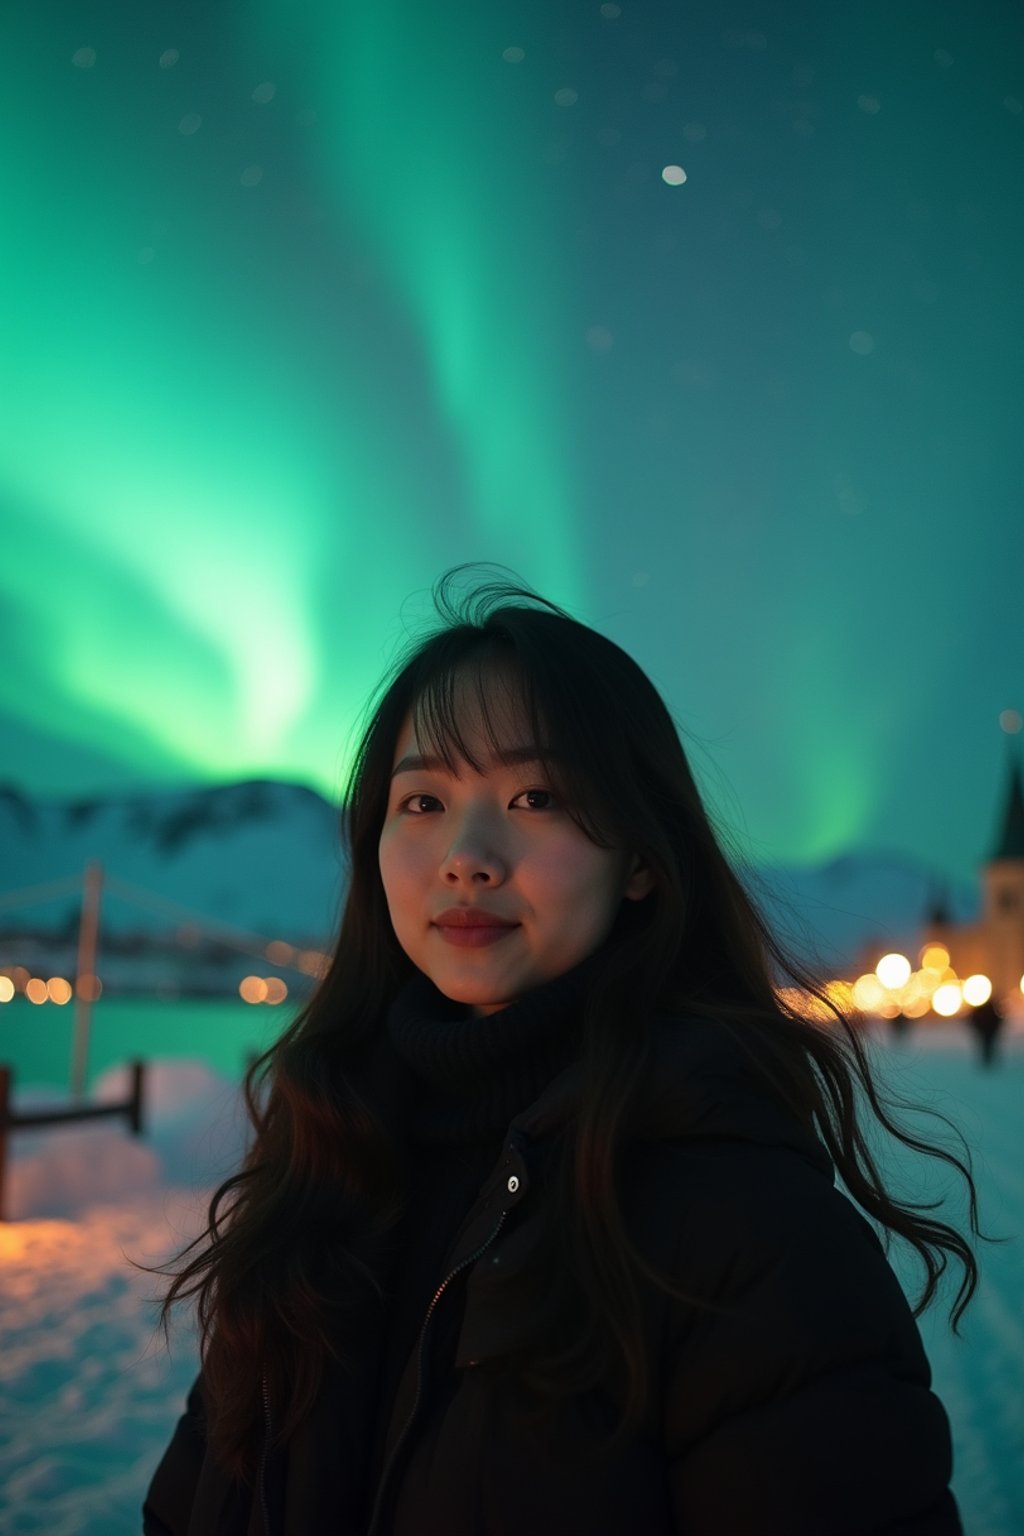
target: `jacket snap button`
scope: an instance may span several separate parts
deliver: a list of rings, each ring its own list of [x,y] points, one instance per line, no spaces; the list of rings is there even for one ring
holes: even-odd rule
[[[514,1193],[518,1190],[519,1184],[518,1176],[512,1174],[507,1181],[507,1188],[510,1193]]]

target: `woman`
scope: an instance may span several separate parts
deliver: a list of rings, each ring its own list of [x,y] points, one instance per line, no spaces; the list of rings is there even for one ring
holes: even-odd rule
[[[950,1487],[951,1438],[915,1324],[951,1254],[964,1266],[953,1328],[974,1292],[978,1269],[965,1239],[889,1196],[863,1139],[862,1086],[871,1112],[900,1141],[954,1164],[969,1185],[972,1231],[979,1230],[969,1165],[900,1131],[884,1110],[854,1027],[781,952],[719,849],[668,710],[648,678],[620,648],[520,586],[483,585],[459,612],[447,573],[434,593],[443,625],[391,668],[362,737],[344,801],[351,881],[331,965],[311,1002],[246,1078],[254,1138],[243,1168],[214,1195],[207,1233],[186,1251],[163,1306],[198,1296],[203,1368],[145,1501],[146,1536],[441,1536],[531,1532],[531,1536],[943,1536],[961,1529]],[[870,1218],[913,1244],[928,1271],[922,1299],[912,1314],[873,1229],[834,1182],[835,1173]],[[781,999],[787,976],[828,1019],[826,1027]]]

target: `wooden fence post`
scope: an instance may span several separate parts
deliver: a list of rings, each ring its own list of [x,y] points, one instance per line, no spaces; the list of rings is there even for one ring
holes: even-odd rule
[[[143,1098],[145,1063],[140,1060],[135,1060],[130,1063],[130,1078],[131,1086],[128,1113],[130,1129],[135,1136],[140,1136],[143,1132]]]

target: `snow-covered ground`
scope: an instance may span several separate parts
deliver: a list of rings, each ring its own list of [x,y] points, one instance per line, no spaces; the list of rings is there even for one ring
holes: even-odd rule
[[[143,1491],[173,1427],[195,1368],[195,1338],[187,1323],[178,1322],[167,1354],[151,1301],[160,1284],[127,1262],[158,1263],[198,1230],[207,1192],[237,1159],[243,1136],[235,1085],[196,1062],[158,1062],[150,1078],[150,1136],[136,1143],[113,1121],[13,1136],[7,1207],[14,1219],[0,1226],[0,1533],[16,1536],[137,1536]],[[900,1093],[941,1110],[963,1130],[974,1156],[983,1231],[1013,1239],[1002,1247],[981,1246],[982,1283],[956,1340],[947,1329],[948,1298],[920,1320],[937,1387],[953,1422],[956,1460],[954,1483],[968,1536],[1018,1536],[1024,1529],[1024,1278],[1024,1160],[1020,1128],[1024,1099],[1024,1036],[1008,1040],[1001,1064],[983,1073],[957,1027],[940,1028],[901,1047],[879,1046],[885,1077]],[[912,1199],[945,1184],[902,1152],[890,1165]],[[917,1288],[917,1269],[894,1251],[893,1262],[910,1294]],[[115,1070],[101,1080],[100,1095],[118,1098],[123,1082]],[[22,1104],[50,1096],[38,1088],[18,1095]],[[927,1119],[914,1121],[934,1137],[945,1128]]]

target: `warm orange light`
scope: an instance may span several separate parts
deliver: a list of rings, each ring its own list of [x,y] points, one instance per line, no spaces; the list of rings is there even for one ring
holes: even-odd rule
[[[262,1002],[266,999],[267,991],[267,983],[263,978],[255,976],[246,976],[239,984],[239,992],[243,1000],[251,1004],[257,1004]]]
[[[921,1018],[930,1011],[930,1000],[928,996],[919,995],[904,1002],[902,1009],[905,1016],[912,1019]]]
[[[930,968],[923,967],[913,973],[907,984],[907,989],[913,988],[917,994],[929,999],[939,984],[941,979],[940,973]]]
[[[15,994],[15,988],[13,980],[8,976],[0,976],[0,1004],[10,1002]]]
[[[805,1019],[827,1020],[835,1018],[815,996],[798,987],[791,986],[776,988],[776,995],[780,1003],[791,1012]]]
[[[93,1002],[98,1001],[102,994],[103,988],[100,979],[92,973],[84,973],[77,978],[75,985],[75,994],[86,1001]]]
[[[51,1001],[59,1005],[65,1005],[72,997],[72,988],[69,982],[63,977],[53,977],[47,983],[47,993]]]
[[[962,1000],[961,987],[955,983],[948,982],[938,987],[931,1000],[931,1006],[935,1013],[943,1017],[953,1017],[959,1010]]]
[[[973,1007],[979,1006],[988,1001],[992,994],[992,984],[990,979],[984,975],[979,973],[970,976],[963,983],[962,989],[964,1000]]]
[[[858,1009],[866,1013],[877,1012],[886,997],[886,990],[875,974],[864,974],[857,979],[852,988],[853,1001]]]
[[[273,940],[268,943],[265,951],[267,960],[271,963],[277,965],[286,965],[293,959],[295,951],[293,946],[283,941]]]
[[[26,986],[31,977],[31,973],[23,966],[17,965],[10,969],[9,974],[14,983],[16,991],[24,992]]]
[[[875,974],[884,987],[891,989],[897,989],[905,985],[911,973],[911,966],[909,960],[900,953],[891,953],[882,957],[876,966]]]
[[[946,947],[940,944],[927,944],[920,953],[920,963],[923,968],[941,973],[950,965],[950,955]]]
[[[842,1011],[849,1010],[854,1007],[853,986],[850,982],[842,979],[834,979],[827,982],[823,990],[827,998]]]
[[[300,953],[297,963],[299,969],[306,974],[318,978],[325,974],[329,961],[329,957],[318,950],[307,950]]]
[[[46,984],[41,978],[31,977],[25,986],[25,995],[33,1004],[44,1004],[48,999],[48,992]]]
[[[271,1005],[277,1005],[284,1001],[288,994],[287,986],[281,978],[273,976],[266,979],[266,991],[264,1001]]]

